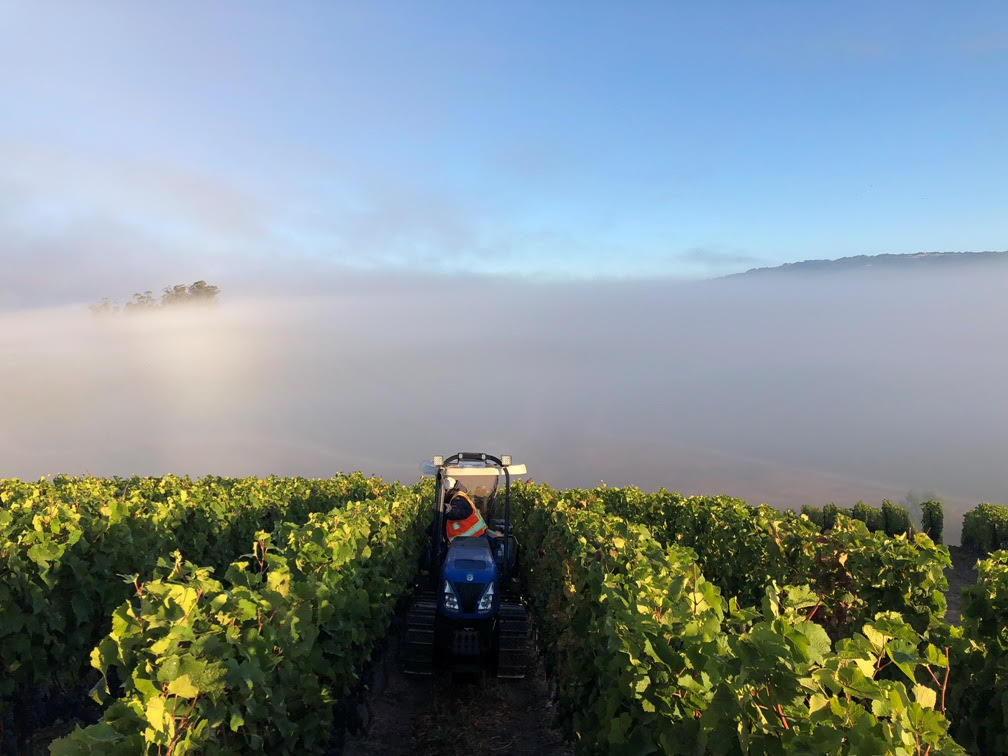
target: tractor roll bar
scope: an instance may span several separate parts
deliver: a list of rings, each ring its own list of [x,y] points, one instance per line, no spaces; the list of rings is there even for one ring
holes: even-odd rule
[[[498,457],[480,452],[460,452],[445,459],[444,464],[448,465],[454,462],[472,461],[477,462],[491,462],[499,466],[504,467],[503,463]]]

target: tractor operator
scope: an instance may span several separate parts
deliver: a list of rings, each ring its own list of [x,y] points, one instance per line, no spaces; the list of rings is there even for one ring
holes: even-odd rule
[[[487,532],[487,525],[474,501],[462,484],[451,477],[447,477],[445,483],[447,490],[444,497],[446,507],[445,522],[445,532],[446,538],[449,543],[455,538],[461,536],[480,536]]]

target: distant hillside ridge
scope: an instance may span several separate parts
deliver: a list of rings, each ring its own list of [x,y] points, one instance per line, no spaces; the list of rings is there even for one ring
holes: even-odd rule
[[[754,268],[744,272],[723,276],[729,278],[790,274],[812,274],[854,272],[907,272],[953,270],[963,270],[985,265],[1008,265],[1008,251],[986,251],[982,252],[933,252],[901,254],[860,255],[830,260],[808,260],[771,267]]]

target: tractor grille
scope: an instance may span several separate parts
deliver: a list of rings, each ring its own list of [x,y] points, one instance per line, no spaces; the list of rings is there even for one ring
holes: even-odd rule
[[[478,602],[487,584],[483,583],[466,583],[455,583],[454,587],[459,598],[462,613],[475,613]]]

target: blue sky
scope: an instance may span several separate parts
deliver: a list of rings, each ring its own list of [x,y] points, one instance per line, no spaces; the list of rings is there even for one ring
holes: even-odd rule
[[[670,3],[215,3],[0,3],[0,240],[0,259],[31,288],[66,277],[61,293],[116,273],[127,283],[238,275],[243,271],[353,269],[382,272],[474,270],[552,278],[698,278],[803,259],[876,253],[1008,249],[1008,97],[1008,7],[1001,3],[726,3],[680,6]]]

